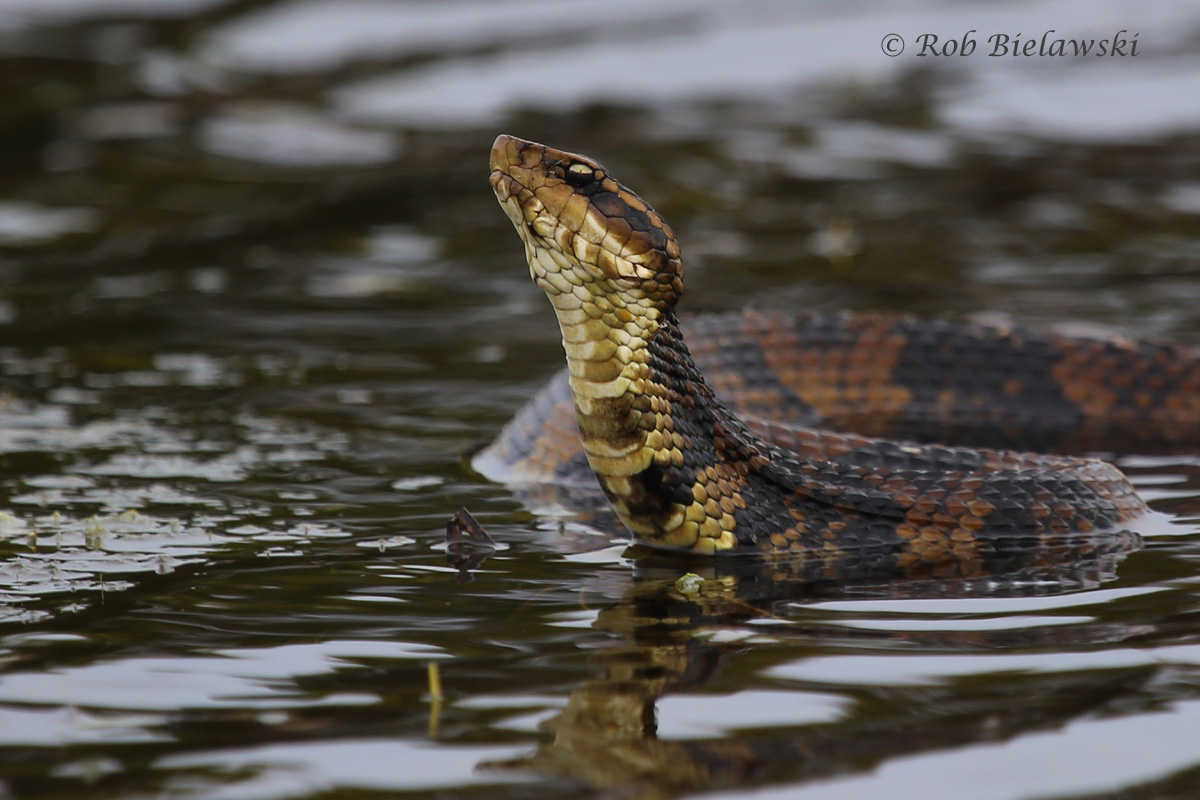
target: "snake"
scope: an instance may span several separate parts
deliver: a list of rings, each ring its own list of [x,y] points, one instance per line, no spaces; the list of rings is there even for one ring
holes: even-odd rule
[[[532,281],[548,296],[560,327],[568,369],[531,401],[476,460],[477,469],[522,483],[559,482],[598,486],[638,545],[693,554],[757,553],[777,559],[830,559],[884,553],[902,567],[978,560],[1021,543],[1051,547],[1118,537],[1127,549],[1132,524],[1150,512],[1125,473],[1095,457],[972,446],[971,437],[1065,450],[1099,432],[1145,451],[1179,449],[1200,441],[1200,354],[1185,345],[865,314],[749,311],[691,320],[686,338],[676,309],[684,289],[682,252],[673,230],[652,207],[591,158],[502,134],[490,150],[490,185],[522,241]],[[969,442],[950,445],[928,440],[949,424]]]

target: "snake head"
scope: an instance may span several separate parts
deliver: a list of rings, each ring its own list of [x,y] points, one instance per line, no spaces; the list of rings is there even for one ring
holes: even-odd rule
[[[670,226],[637,195],[613,179],[603,167],[592,159],[502,134],[494,142],[490,157],[491,183],[499,201],[524,242],[533,280],[552,297],[565,294],[603,296],[617,307],[654,307],[661,311],[673,306],[682,292],[682,270],[680,250]]]

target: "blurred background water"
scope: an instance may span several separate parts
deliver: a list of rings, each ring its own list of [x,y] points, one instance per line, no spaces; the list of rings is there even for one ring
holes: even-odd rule
[[[0,797],[201,798],[672,796],[975,799],[1193,797],[1200,781],[1200,455],[1113,454],[1163,517],[1143,550],[1048,582],[907,586],[791,586],[786,596],[761,596],[716,576],[692,597],[671,589],[685,566],[634,562],[618,542],[541,513],[470,471],[468,460],[562,362],[557,329],[485,180],[488,144],[501,131],[596,156],[672,221],[685,250],[689,312],[761,307],[869,309],[1200,340],[1200,8],[1189,2],[884,2],[471,0],[0,0]],[[991,34],[1037,36],[1137,40],[1136,57],[989,57]],[[446,518],[465,505],[506,545],[463,581],[441,547]],[[918,57],[920,33],[958,40],[972,29],[980,45],[969,57]],[[428,663],[438,663],[445,699],[430,696]],[[890,32],[908,44],[895,58],[880,49]]]

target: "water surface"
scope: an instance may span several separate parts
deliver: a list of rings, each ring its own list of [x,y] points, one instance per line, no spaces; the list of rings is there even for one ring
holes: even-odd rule
[[[1140,551],[997,581],[775,584],[633,553],[474,474],[468,460],[562,363],[557,328],[486,181],[487,146],[500,130],[596,156],[672,221],[686,253],[689,313],[758,307],[874,309],[1200,342],[1200,152],[1194,95],[1200,14],[1182,2],[1135,13],[1119,3],[917,4],[912,11],[780,3],[615,3],[593,20],[575,3],[78,2],[0,4],[0,511],[0,796],[76,798],[562,797],[1048,798],[1185,798],[1200,782],[1200,455],[1113,454],[1161,516]],[[1066,27],[1086,32],[1138,27],[1146,55],[1131,63],[924,62],[881,55],[878,40],[890,31]],[[506,546],[465,573],[446,561],[444,523],[464,505]],[[707,580],[685,593],[674,582],[688,570]],[[446,696],[431,697],[429,664],[436,664]]]

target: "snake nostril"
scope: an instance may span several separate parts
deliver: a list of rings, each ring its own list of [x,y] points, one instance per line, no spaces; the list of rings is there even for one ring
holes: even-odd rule
[[[490,151],[490,167],[493,171],[501,170],[514,163],[518,142],[515,138],[501,133],[495,140]]]

